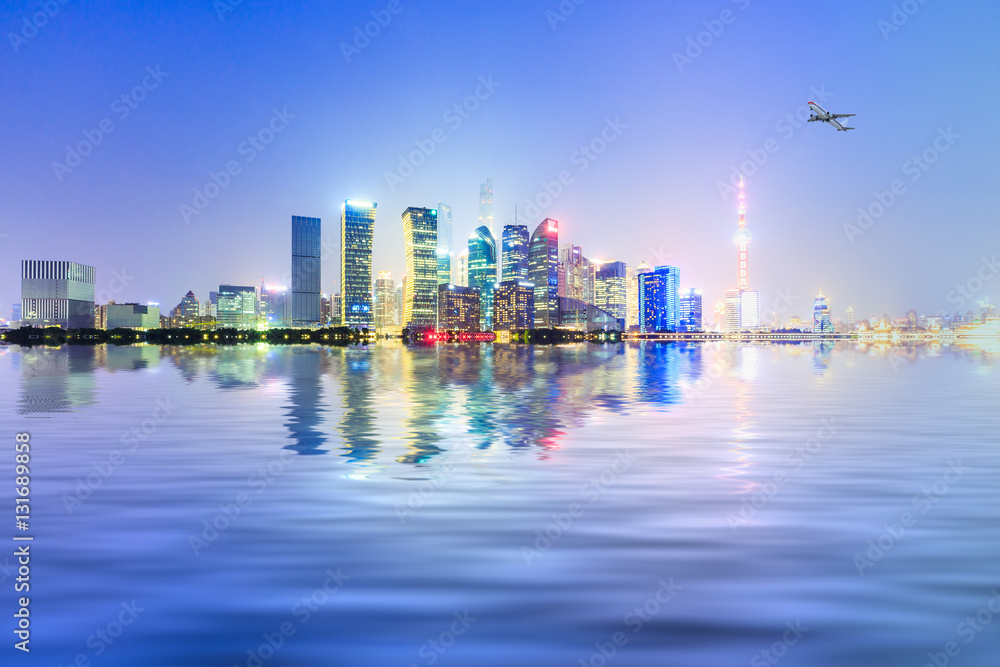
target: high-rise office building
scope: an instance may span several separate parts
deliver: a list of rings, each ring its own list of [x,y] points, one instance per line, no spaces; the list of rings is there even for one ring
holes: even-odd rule
[[[532,283],[521,280],[501,281],[497,286],[494,295],[494,329],[498,331],[522,331],[534,329],[534,287]]]
[[[599,264],[595,263],[595,287],[593,304],[619,320],[619,329],[624,329],[626,324],[627,304],[627,268],[624,262],[618,261],[608,261]]]
[[[437,258],[437,210],[409,206],[403,213],[403,227],[406,274],[403,323],[407,327],[435,327],[437,322],[437,295],[438,281]]]
[[[333,302],[337,297],[336,295],[332,296],[325,294],[321,294],[321,327],[330,327],[333,317]]]
[[[481,330],[487,331],[492,329],[493,306],[493,295],[496,283],[497,267],[497,251],[495,238],[486,225],[477,228],[470,237],[468,243],[469,288],[478,289],[481,303],[480,310]]]
[[[830,308],[828,299],[821,293],[814,299],[813,314],[813,333],[820,333],[822,334],[833,333],[833,327],[830,317]]]
[[[291,302],[287,288],[280,286],[262,286],[260,296],[260,310],[261,318],[272,328],[288,328],[291,324]]]
[[[118,328],[125,328],[143,331],[160,328],[160,310],[158,306],[132,303],[124,304],[108,303],[106,313],[106,329],[111,330]]]
[[[559,249],[559,296],[567,297],[572,299],[583,300],[587,264],[582,251],[582,247],[571,244],[562,244]]]
[[[501,281],[522,281],[527,280],[529,271],[528,260],[530,236],[526,225],[506,225],[503,229],[501,256],[502,267],[501,274]]]
[[[395,312],[395,322],[397,326],[402,326],[403,324],[404,303],[405,295],[405,287],[407,280],[406,275],[404,275],[401,280],[400,284],[396,287],[395,298],[396,307]]]
[[[377,209],[377,203],[351,200],[346,200],[342,206],[340,237],[341,244],[340,263],[340,304],[343,326],[358,329],[372,328],[374,321],[371,292],[372,284],[372,255],[373,235]]]
[[[21,303],[21,324],[37,327],[56,326],[65,329],[95,327],[95,288],[96,270],[92,267],[68,261],[22,260]]]
[[[848,331],[853,331],[855,328],[855,316],[853,306],[849,306],[846,311],[846,320]]]
[[[259,300],[256,287],[248,286],[220,285],[218,290],[217,317],[217,328],[234,328],[244,330],[257,329],[259,309]],[[317,326],[319,317],[318,310],[319,304],[317,302]]]
[[[534,286],[535,316],[533,325],[537,328],[554,328],[559,322],[559,303],[558,287],[559,283],[558,228],[559,222],[546,217],[538,226],[532,235],[529,246],[529,280]]]
[[[702,297],[701,290],[689,289],[681,293],[679,297],[679,315],[678,332],[699,332],[703,330]]]
[[[723,326],[724,332],[728,334],[739,333],[742,329],[742,314],[741,316],[742,302],[741,291],[738,289],[728,289],[725,295]]]
[[[759,292],[755,290],[742,290],[740,294],[740,314],[741,330],[746,331],[752,331],[761,328],[760,307],[760,301]]]
[[[640,322],[638,276],[651,270],[648,264],[641,262],[638,266],[633,269],[628,269],[627,316],[627,330],[639,328]]]
[[[660,266],[649,272],[639,276],[639,296],[641,316],[640,329],[642,333],[667,332],[676,332],[679,321],[679,269],[674,266]]]
[[[493,189],[492,179],[487,178],[485,183],[481,184],[480,188],[479,211],[479,225],[487,227],[491,233],[496,238],[494,223],[494,212]]]
[[[438,272],[438,285],[453,283],[453,266],[454,248],[452,208],[448,205],[438,202],[438,241],[437,250]]]
[[[382,330],[396,325],[396,316],[395,312],[396,300],[396,288],[390,272],[380,271],[375,282],[375,330]]]
[[[462,287],[452,284],[438,285],[438,328],[443,331],[474,332],[479,331],[481,327],[481,299],[479,289],[474,287]]]
[[[321,219],[301,216],[292,216],[292,326],[298,328],[313,328],[319,326],[321,317]]]
[[[456,257],[456,273],[454,283],[459,286],[469,286],[468,273],[468,265],[469,253],[467,247],[460,250]]]
[[[748,246],[752,238],[752,234],[746,227],[745,215],[746,209],[745,202],[744,181],[742,175],[739,186],[738,228],[734,233],[732,239],[738,250],[738,289],[743,290],[749,289],[749,275]]]

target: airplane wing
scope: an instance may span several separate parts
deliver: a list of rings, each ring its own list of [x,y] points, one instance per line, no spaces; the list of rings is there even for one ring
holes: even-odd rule
[[[830,117],[835,119],[839,118],[843,118],[855,116],[857,114],[830,114]]]

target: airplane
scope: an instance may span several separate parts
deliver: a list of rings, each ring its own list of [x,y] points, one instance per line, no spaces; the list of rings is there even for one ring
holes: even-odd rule
[[[839,131],[846,131],[856,129],[852,127],[846,127],[842,124],[837,119],[855,116],[855,114],[832,114],[828,112],[819,105],[811,101],[807,103],[814,114],[809,118],[809,122],[824,122],[828,123]]]

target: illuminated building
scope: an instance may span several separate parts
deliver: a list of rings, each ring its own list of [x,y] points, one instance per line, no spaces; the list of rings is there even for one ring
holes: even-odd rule
[[[217,328],[256,329],[259,311],[259,302],[256,287],[248,286],[220,285],[218,290],[217,315]]]
[[[760,301],[759,292],[755,290],[743,290],[740,294],[740,315],[741,331],[760,329]]]
[[[534,328],[534,287],[532,283],[520,280],[501,281],[497,286],[494,295],[494,329],[498,331],[522,331]]]
[[[492,179],[487,178],[485,183],[481,184],[480,188],[479,211],[479,225],[487,227],[492,235],[496,238],[494,227],[494,212],[493,189]]]
[[[333,302],[339,298],[337,294],[332,297],[322,293],[321,298],[321,326],[325,327],[330,326],[333,319]]]
[[[378,277],[375,283],[375,330],[382,330],[396,325],[395,300],[396,287],[390,272],[383,271],[378,273]]]
[[[143,331],[160,328],[160,310],[158,306],[152,305],[143,305],[132,303],[125,304],[109,303],[106,309],[107,324],[106,328],[110,330],[118,328],[125,328]]]
[[[529,246],[529,280],[534,286],[535,316],[533,325],[537,328],[554,328],[559,320],[558,286],[559,282],[558,231],[558,221],[547,218],[538,225],[531,238]]]
[[[760,300],[759,293],[749,289],[749,271],[748,248],[752,236],[746,226],[745,184],[741,174],[739,189],[738,226],[732,237],[733,243],[738,247],[737,290],[727,290],[726,299],[725,333],[733,333],[760,328]]]
[[[438,286],[438,329],[444,331],[475,332],[480,330],[481,316],[481,303],[480,290],[475,287],[462,287],[451,284]]]
[[[438,216],[437,256],[438,266],[438,285],[454,283],[452,260],[454,248],[452,208],[444,203],[438,202]]]
[[[261,316],[270,328],[288,328],[291,322],[290,301],[286,288],[282,286],[262,286],[260,297]]]
[[[833,327],[830,317],[830,309],[828,299],[821,293],[814,299],[813,312],[813,333],[833,333]]]
[[[579,300],[583,300],[585,290],[584,285],[586,279],[585,270],[586,261],[582,251],[582,247],[571,244],[564,244],[559,247],[559,286],[558,295]]]
[[[742,323],[741,308],[742,304],[741,291],[737,289],[728,289],[725,295],[724,320],[724,331],[727,333],[739,333],[742,329]]]
[[[481,303],[480,310],[481,330],[488,331],[492,329],[493,305],[493,293],[496,285],[497,267],[496,242],[488,227],[484,225],[477,228],[470,237],[468,243],[468,272],[469,276],[468,287],[478,289]]]
[[[641,262],[635,269],[628,269],[627,300],[627,330],[638,329],[640,324],[639,303],[638,276],[642,274],[650,271],[650,267],[645,262]]]
[[[403,227],[406,276],[404,302],[403,325],[408,328],[427,327],[435,328],[437,317],[437,295],[438,281],[437,258],[437,210],[409,206],[403,213]]]
[[[639,305],[641,314],[640,329],[642,333],[667,332],[677,332],[679,318],[678,299],[679,281],[679,269],[674,266],[661,266],[639,276]]]
[[[402,322],[404,298],[405,291],[404,287],[406,282],[406,276],[404,275],[400,284],[395,289],[395,305],[394,320],[396,326],[401,326]]]
[[[501,261],[502,262],[501,281],[508,281],[527,280],[529,269],[528,260],[529,242],[530,238],[527,225],[506,225],[503,230]]]
[[[703,331],[702,302],[702,294],[700,290],[693,289],[689,289],[680,294],[679,299],[679,313],[678,332],[696,332]]]
[[[594,305],[580,300],[567,297],[558,297],[559,311],[559,318],[558,323],[561,328],[568,328],[583,331],[592,331],[600,329],[617,331],[621,330],[622,320]]]
[[[342,212],[340,228],[340,315],[343,326],[358,329],[372,328],[374,324],[374,312],[371,295],[372,277],[372,252],[374,227],[377,211],[377,203],[351,200],[346,200],[342,205]]]
[[[609,313],[620,321],[619,329],[624,329],[626,324],[627,304],[627,268],[624,262],[618,261],[595,263],[594,297],[593,305]]]
[[[855,328],[855,318],[853,306],[849,306],[846,311],[846,315],[847,325],[848,331],[853,331]]]
[[[21,324],[36,327],[56,326],[66,329],[95,327],[95,286],[96,270],[92,267],[68,261],[22,260],[21,306]]]
[[[454,283],[459,286],[468,286],[468,263],[469,255],[468,248],[464,248],[458,253],[456,263],[456,274]]]
[[[748,247],[752,237],[751,233],[746,227],[745,215],[746,209],[745,202],[744,181],[741,174],[739,189],[738,229],[733,233],[733,242],[738,248],[738,290],[743,291],[749,289],[749,280]]]
[[[321,219],[299,216],[292,216],[292,326],[298,328],[310,328],[319,326],[321,315]]]

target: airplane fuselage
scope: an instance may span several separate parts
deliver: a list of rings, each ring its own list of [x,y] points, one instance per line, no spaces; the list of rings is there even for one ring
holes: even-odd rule
[[[845,127],[837,118],[837,115],[832,114],[819,105],[813,102],[808,102],[808,105],[814,114],[809,118],[809,122],[825,122],[829,124],[839,131],[846,131],[854,128]]]

